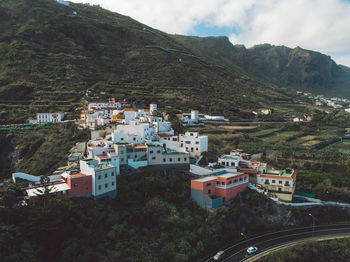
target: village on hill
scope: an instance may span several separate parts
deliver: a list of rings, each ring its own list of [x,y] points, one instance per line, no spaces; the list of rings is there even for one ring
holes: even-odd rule
[[[13,174],[12,178],[15,183],[19,179],[26,182],[23,188],[25,199],[30,201],[37,196],[42,194],[48,186],[51,193],[61,198],[80,197],[90,197],[97,199],[108,197],[113,198],[117,197],[118,187],[118,176],[146,167],[151,167],[164,170],[176,168],[186,170],[192,174],[191,189],[191,198],[200,206],[207,209],[217,208],[241,194],[249,186],[275,199],[283,201],[292,201],[296,183],[296,172],[292,169],[279,170],[269,169],[268,164],[257,161],[250,155],[238,149],[218,157],[217,162],[204,166],[199,165],[203,153],[208,151],[208,136],[202,135],[197,132],[178,133],[173,129],[174,118],[184,126],[201,126],[206,121],[225,121],[224,117],[205,115],[193,110],[189,113],[176,114],[175,116],[162,112],[155,103],[149,105],[149,108],[130,108],[127,102],[109,98],[109,102],[97,102],[87,103],[86,109],[82,110],[80,118],[77,122],[78,127],[82,129],[87,128],[91,130],[91,140],[79,143],[71,149],[67,159],[68,165],[60,168],[47,178],[45,183],[41,177],[19,172]],[[60,123],[62,114],[57,113],[37,114],[36,122],[41,123]]]

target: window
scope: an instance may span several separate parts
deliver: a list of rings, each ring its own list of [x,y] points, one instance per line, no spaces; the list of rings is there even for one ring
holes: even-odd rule
[[[74,187],[77,187],[78,185],[78,183],[74,183]]]
[[[134,136],[133,141],[136,141],[136,138]]]
[[[113,187],[115,183],[114,182],[110,183],[112,184]]]
[[[195,151],[193,150],[195,149],[191,148],[191,152]]]
[[[200,149],[196,148],[196,152],[197,151]]]
[[[184,161],[187,161],[187,158],[185,156]]]
[[[185,141],[186,144],[191,144],[191,141]]]
[[[287,188],[284,189],[286,190],[284,191],[289,192],[289,189]]]
[[[178,158],[178,162],[182,161],[181,160],[181,158]]]
[[[172,162],[172,158],[169,158],[169,161]]]
[[[207,187],[211,185],[211,183],[207,183],[206,185]]]
[[[99,184],[98,189],[101,190],[102,188],[101,184],[100,186]]]
[[[124,160],[124,158],[121,158],[122,163]]]
[[[113,173],[112,171],[111,176],[114,176],[114,172]]]
[[[158,150],[157,153],[160,154],[161,152],[162,151]]]
[[[135,158],[137,158],[137,155],[135,155]]]
[[[282,184],[282,181],[279,181],[279,184]]]
[[[105,178],[109,177],[108,176],[107,172],[105,175]]]
[[[195,142],[198,146],[199,142],[198,141]]]
[[[247,180],[249,178],[246,176],[245,175],[244,180]]]
[[[82,182],[84,183],[82,184],[88,184],[88,181],[86,180]]]
[[[222,185],[225,185],[225,182],[221,182]]]
[[[125,138],[121,138],[121,141],[125,140],[123,139]]]
[[[193,133],[190,133],[190,136],[193,136]]]
[[[228,184],[232,184],[232,179],[231,181],[230,179]]]
[[[275,187],[271,187],[271,190],[276,190],[276,188]]]
[[[150,154],[153,154],[155,152],[152,150],[151,149]]]
[[[108,188],[108,184],[105,184],[105,188]]]
[[[167,159],[163,158],[163,162],[166,162],[166,160]]]
[[[220,182],[218,181],[217,180],[216,185],[220,185]]]
[[[282,188],[278,188],[278,191],[281,192],[282,190]]]
[[[208,190],[208,194],[211,194],[211,190]]]
[[[239,182],[240,181],[244,180],[241,178],[243,177],[239,178]]]
[[[65,195],[69,193],[68,192],[67,190],[63,190],[62,192],[61,190],[61,195]]]
[[[276,183],[276,180],[272,180],[272,183]]]
[[[99,175],[98,177],[99,181],[101,179],[101,175]]]
[[[156,158],[157,157],[152,157],[152,160],[155,160]]]

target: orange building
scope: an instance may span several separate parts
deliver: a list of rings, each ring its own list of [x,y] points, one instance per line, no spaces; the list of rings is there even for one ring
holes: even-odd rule
[[[232,199],[236,197],[239,193],[244,192],[248,185],[248,175],[244,173],[240,173],[229,170],[219,171],[217,176],[211,176],[191,181],[191,197],[196,203],[202,207],[207,209],[216,208],[220,207],[223,203]]]

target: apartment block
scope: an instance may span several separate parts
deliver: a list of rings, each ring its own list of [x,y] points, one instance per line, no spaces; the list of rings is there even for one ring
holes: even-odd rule
[[[229,201],[234,198],[240,193],[246,190],[249,181],[248,175],[243,173],[237,172],[232,169],[219,170],[215,175],[193,180],[191,182],[191,199],[194,200],[197,204],[206,209],[217,208],[223,205],[227,201]]]
[[[292,198],[295,191],[296,181],[296,174],[295,170],[289,168],[285,170],[267,170],[263,173],[258,172],[257,177],[257,184],[266,190],[269,194],[277,197],[281,200],[288,201],[292,201]]]

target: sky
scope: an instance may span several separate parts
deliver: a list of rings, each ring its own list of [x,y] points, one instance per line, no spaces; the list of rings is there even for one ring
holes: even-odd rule
[[[283,45],[293,48],[299,46],[303,48],[321,52],[332,57],[336,62],[350,67],[350,0],[71,0],[69,1],[98,4],[102,7],[121,14],[129,16],[138,21],[152,27],[168,33],[201,36],[227,36],[233,44],[243,44],[248,48],[257,44],[269,43],[275,45]]]

